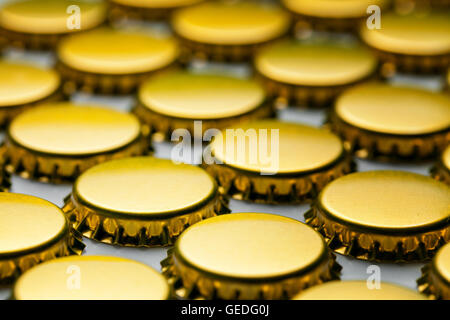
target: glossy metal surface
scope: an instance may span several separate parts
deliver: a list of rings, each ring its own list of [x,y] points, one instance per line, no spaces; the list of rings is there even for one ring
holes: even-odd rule
[[[228,45],[241,45],[262,43],[271,40],[280,36],[287,32],[290,21],[289,15],[280,8],[272,5],[266,5],[258,3],[254,1],[230,2],[213,1],[202,4],[177,11],[174,15],[172,20],[174,31],[178,34],[185,38],[202,43]]]
[[[265,48],[255,57],[255,65],[259,73],[268,78],[276,81],[295,85],[310,86],[329,86],[346,84],[362,80],[370,76],[375,70],[377,66],[377,61],[370,51],[356,43],[350,44],[342,44],[338,42],[308,41],[283,40]]]
[[[253,110],[261,105],[265,99],[265,94],[263,89],[257,82],[219,74],[205,74],[182,71],[178,71],[160,75],[150,79],[141,86],[139,90],[139,100],[143,105],[151,110],[160,114],[178,118],[202,120],[203,119],[217,119],[242,115]]]
[[[354,173],[340,178],[332,182],[324,188],[319,197],[320,204],[327,213],[331,219],[337,219],[344,224],[349,224],[349,228],[365,229],[367,233],[376,230],[383,232],[389,231],[400,235],[409,230],[418,232],[432,228],[436,225],[444,225],[450,215],[450,188],[444,184],[424,176],[406,172],[396,171],[373,171]]]
[[[338,98],[335,109],[338,117],[347,123],[356,127],[363,129],[381,133],[400,135],[420,135],[433,133],[450,129],[450,99],[447,95],[409,87],[393,86],[377,83],[355,87],[347,91]]]
[[[103,74],[131,74],[149,72],[168,66],[177,58],[178,52],[177,44],[172,37],[162,36],[157,36],[149,32],[145,32],[142,30],[116,30],[108,28],[101,28],[80,34],[73,35],[61,42],[57,50],[58,56],[63,63],[72,68],[80,71]]]
[[[440,250],[434,259],[433,262],[435,268],[441,277],[446,281],[448,285],[449,286],[446,287],[450,289],[450,245],[446,245]]]
[[[64,216],[61,210],[50,202],[32,196],[20,194],[2,192],[0,195],[0,260],[6,260],[12,256],[32,250],[35,251],[43,250],[56,241],[61,239],[67,235],[68,231],[68,225]]]
[[[375,288],[369,289],[367,281],[353,281],[333,281],[310,288],[296,296],[293,300],[425,300],[426,297],[413,290],[381,281],[380,288]]]
[[[450,171],[450,147],[447,147],[442,156],[442,160],[444,165],[446,168],[446,169]]]
[[[95,256],[83,256],[79,257],[69,257],[56,259],[40,265],[30,270],[19,278],[13,289],[14,298],[20,300],[107,300],[164,300],[169,298],[169,287],[163,276],[148,266],[135,261],[117,257]]]
[[[338,159],[344,151],[342,143],[337,136],[325,130],[299,124],[281,122],[274,120],[261,120],[231,127],[233,134],[228,138],[226,131],[216,137],[211,146],[212,151],[215,157],[227,165],[231,167],[252,172],[271,172],[275,169],[276,173],[287,174],[293,174],[305,172],[321,168],[332,163]],[[269,156],[276,150],[271,150],[276,145],[279,152],[279,161],[277,169],[273,167],[274,163],[267,163],[266,158],[258,156],[258,152],[264,152],[261,150],[267,150]],[[230,149],[233,145],[233,140],[235,148],[243,148],[234,150]],[[245,144],[239,144],[239,142],[245,141]],[[275,140],[278,134],[279,141]]]
[[[89,29],[99,25],[106,19],[106,4],[102,1],[58,0],[22,0],[20,1],[13,1],[1,8],[0,13],[0,26],[6,29],[18,32],[37,34],[60,34]],[[79,29],[72,30],[67,28],[67,20],[69,16],[66,10],[72,5],[77,5],[80,9],[80,19],[82,22]]]
[[[85,155],[102,153],[116,150],[133,142],[140,134],[140,124],[134,116],[105,108],[96,106],[79,106],[66,102],[61,102],[38,107],[27,111],[18,116],[11,124],[8,133],[13,141],[23,147],[41,153],[57,155]]]
[[[384,13],[382,16],[382,29],[369,29],[363,26],[360,31],[363,40],[370,46],[383,51],[411,55],[446,55],[450,54],[450,13],[443,11],[434,13],[420,12],[408,15],[399,15],[392,13]]]
[[[60,85],[60,76],[54,71],[50,69],[40,68],[28,63],[10,62],[4,60],[0,62],[0,107],[7,107],[25,104],[35,102],[48,97],[56,91]]]
[[[237,213],[208,219],[195,225],[182,234],[175,246],[175,258],[181,258],[198,270],[210,273],[212,277],[219,276],[248,279],[261,279],[282,276],[301,271],[305,271],[319,261],[325,252],[325,244],[319,235],[314,230],[299,222],[291,219],[279,216],[259,213]]]
[[[182,164],[177,165],[170,160],[157,159],[152,157],[136,157],[107,162],[96,166],[87,171],[79,177],[74,186],[74,194],[84,203],[94,209],[98,208],[106,211],[113,215],[117,214],[124,215],[137,215],[142,218],[166,214],[186,213],[198,206],[204,205],[217,191],[216,184],[208,174],[200,168],[194,166]]]
[[[376,5],[384,9],[389,2],[389,0],[347,0],[343,1],[327,0],[282,0],[282,3],[290,10],[296,13],[315,17],[330,18],[357,18],[366,16],[367,8],[371,5]]]

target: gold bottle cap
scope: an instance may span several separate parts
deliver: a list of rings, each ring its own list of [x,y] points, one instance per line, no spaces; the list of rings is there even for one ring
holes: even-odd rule
[[[146,0],[110,0],[110,15],[113,21],[124,19],[131,19],[135,20],[139,19],[150,20],[163,20],[169,18],[174,9],[178,9],[196,4],[205,0],[154,0],[150,1]]]
[[[319,234],[301,222],[281,216],[261,213],[235,213],[228,215],[217,217],[203,221],[187,229],[178,239],[173,250],[162,263],[164,273],[169,279],[169,283],[174,287],[176,295],[183,298],[256,299],[278,299],[291,297],[301,290],[324,281],[338,279],[340,268],[332,254]]]
[[[67,0],[22,0],[10,2],[0,8],[0,33],[4,34],[12,44],[33,49],[40,49],[54,47],[61,36],[65,34],[87,30],[96,27],[104,22],[106,18],[106,6],[103,1]],[[81,24],[72,29],[68,27],[70,15],[67,9],[74,5],[78,6]]]
[[[422,13],[414,13],[407,15],[400,15],[393,13],[384,13],[382,19],[382,29],[370,29],[363,25],[360,31],[361,36],[364,42],[374,49],[384,64],[383,71],[388,75],[392,73],[397,69],[401,71],[412,72],[441,72],[442,69],[448,66],[450,59],[450,12],[440,11],[442,12]]]
[[[450,185],[450,144],[444,151],[441,156],[439,162],[431,169],[431,173],[434,178],[438,180],[442,181],[449,185]]]
[[[102,28],[70,36],[62,41],[57,50],[59,61],[57,68],[67,82],[66,86],[76,89],[106,93],[128,93],[132,91],[150,74],[172,65],[178,56],[178,48],[175,40],[171,37],[153,34],[143,30],[119,30],[107,28]]]
[[[204,166],[217,179],[226,192],[237,199],[267,203],[290,202],[300,202],[311,199],[332,179],[341,176],[354,170],[354,165],[350,157],[346,152],[340,139],[335,135],[325,130],[299,124],[281,122],[274,120],[261,120],[233,126],[224,131],[214,139],[211,145],[211,152],[215,162]],[[234,146],[243,148],[236,152]]]
[[[16,62],[0,61],[0,125],[4,125],[9,122],[12,118],[24,109],[39,103],[57,100],[62,97],[60,91],[61,81],[59,75],[54,71],[49,69],[45,69],[28,64]]]
[[[175,33],[181,38],[184,54],[187,59],[194,57],[216,60],[245,60],[251,56],[256,46],[278,38],[288,31],[290,20],[289,15],[277,6],[263,4],[253,1],[228,2],[224,1],[214,1],[204,3],[191,7],[178,10],[174,13],[172,23]]]
[[[347,31],[357,28],[363,18],[367,17],[367,8],[371,5],[375,5],[383,9],[389,6],[390,0],[348,0],[344,1],[324,0],[282,0],[283,5],[294,14],[296,19],[296,29],[298,30],[302,27],[312,29],[335,31]]]
[[[346,88],[365,80],[373,75],[377,67],[377,61],[370,51],[356,43],[352,42],[344,44],[343,42],[315,40],[308,41],[284,40],[266,47],[257,54],[255,60],[255,68],[262,79],[270,95],[275,97],[285,104],[292,102],[308,106],[329,104],[334,98],[338,94]]]
[[[313,17],[332,18],[338,19],[347,18],[361,18],[367,16],[367,8],[371,5],[376,5],[381,7],[386,6],[387,0],[348,0],[344,1],[324,0],[304,0],[300,1],[296,0],[282,0],[282,2],[287,8],[295,13]]]
[[[149,142],[147,128],[142,128],[138,120],[134,115],[96,106],[81,106],[66,102],[60,102],[41,106],[25,111],[14,119],[8,127],[5,156],[8,164],[7,168],[11,171],[20,173],[24,178],[35,178],[44,181],[60,182],[73,179],[80,173],[92,166],[107,159],[145,154],[149,151]]]
[[[154,0],[150,1],[146,0],[110,0],[111,2],[121,4],[127,6],[137,7],[142,8],[174,8],[191,5],[192,5],[205,0]]]
[[[332,249],[341,254],[354,256],[358,259],[388,261],[420,261],[430,258],[442,244],[450,241],[450,227],[448,223],[450,216],[450,187],[442,183],[421,175],[399,171],[372,171],[355,173],[339,178],[327,185],[322,191],[310,211],[305,214],[306,222],[322,233]]]
[[[66,203],[63,209],[74,223],[75,228],[89,238],[106,243],[127,246],[159,246],[172,244],[176,238],[186,227],[199,221],[220,214],[229,212],[227,205],[227,200],[221,193],[212,177],[199,167],[183,164],[176,164],[169,160],[150,157],[136,157],[109,161],[89,169],[78,178],[74,185],[71,197],[66,198]]]
[[[0,193],[0,228],[1,232],[0,245],[0,282],[8,282],[12,280],[20,274],[38,263],[58,257],[73,254],[80,254],[84,247],[78,236],[72,229],[60,208],[45,200],[35,197],[27,195],[11,193]]]
[[[450,300],[450,244],[446,244],[441,248],[433,259],[431,263],[422,268],[422,277],[417,280],[419,291],[432,297],[432,298]]]
[[[23,274],[16,282],[13,289],[13,298],[17,300],[165,300],[169,298],[170,294],[169,286],[163,276],[147,265],[131,260],[118,257],[96,256],[81,256],[77,257],[68,257],[52,260],[35,267]]]
[[[194,134],[194,120],[201,120],[203,131],[212,128],[222,128],[234,123],[256,118],[270,117],[273,113],[272,106],[267,102],[264,90],[256,81],[237,78],[222,74],[207,74],[184,71],[177,71],[167,73],[151,78],[141,85],[138,96],[139,103],[134,112],[146,123],[169,139],[171,133],[177,128],[187,128]]]
[[[366,281],[331,281],[308,289],[295,296],[293,300],[426,300],[426,297],[415,291],[401,286],[383,282],[380,283],[380,288],[369,288]]]
[[[371,83],[352,88],[345,92],[337,99],[334,110],[330,118],[331,128],[344,139],[357,156],[364,158],[373,158],[393,160],[400,159],[421,159],[428,158],[443,150],[450,140],[450,99],[447,95],[409,87],[394,86],[378,83]]]

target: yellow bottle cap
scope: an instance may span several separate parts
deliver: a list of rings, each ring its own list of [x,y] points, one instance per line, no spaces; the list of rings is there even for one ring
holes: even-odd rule
[[[5,125],[15,116],[26,108],[40,103],[52,101],[63,98],[60,90],[61,82],[59,75],[55,71],[34,66],[29,64],[18,62],[12,62],[4,60],[0,62],[0,125]]]
[[[300,105],[313,106],[317,105],[321,106],[330,104],[336,96],[346,88],[352,86],[373,76],[377,67],[377,61],[370,51],[354,42],[344,43],[330,40],[326,42],[318,39],[312,39],[307,41],[284,40],[263,49],[255,56],[255,67],[270,96],[278,98],[279,102],[286,105],[292,102]]]
[[[213,60],[242,61],[250,58],[257,46],[278,38],[288,31],[290,20],[290,16],[277,6],[250,1],[227,2],[223,1],[212,1],[176,11],[173,16],[172,23],[175,32],[180,38],[183,49],[183,59],[188,60],[194,57]]]
[[[66,199],[66,203],[63,209],[74,223],[75,228],[87,237],[106,243],[127,246],[159,246],[172,244],[176,238],[186,227],[204,219],[220,214],[229,212],[227,205],[227,199],[223,196],[212,177],[202,169],[194,166],[182,164],[175,164],[171,160],[159,159],[151,157],[136,157],[109,161],[91,168],[81,175],[75,182],[71,196]]]
[[[342,137],[348,146],[361,158],[372,158],[384,160],[417,160],[431,157],[443,150],[450,140],[450,99],[447,95],[410,87],[394,86],[378,83],[371,83],[357,86],[344,92],[337,100],[329,120],[332,130]]]
[[[227,193],[237,199],[267,203],[290,202],[301,202],[312,198],[331,180],[354,170],[354,164],[351,158],[345,150],[341,141],[337,136],[325,130],[299,124],[281,122],[274,120],[261,120],[233,126],[224,131],[213,140],[211,147],[214,163],[205,164],[207,170],[216,178]]]
[[[375,158],[392,160],[405,159],[422,159],[434,156],[445,148],[450,141],[450,99],[447,95],[408,87],[394,86],[378,83],[371,83],[352,88],[345,92],[337,99],[334,110],[330,118],[331,128],[343,138],[351,149],[356,152],[357,156],[364,158]]]
[[[370,29],[363,25],[360,31],[363,41],[375,50],[384,65],[382,70],[385,75],[389,75],[395,72],[396,70],[408,72],[441,72],[442,68],[446,68],[449,64],[450,60],[450,12],[441,11],[428,13],[420,12],[407,15],[400,15],[393,13],[384,13],[382,16],[382,29]]]
[[[32,49],[46,49],[54,47],[63,35],[86,30],[91,29],[98,26],[104,22],[106,18],[106,6],[103,1],[67,0],[21,0],[10,2],[0,8],[0,34],[2,34],[9,40],[11,44]],[[79,20],[75,16],[72,22],[70,14],[79,14]],[[75,24],[78,20],[80,22],[79,26]],[[76,10],[74,6],[79,6]],[[70,7],[74,10],[69,11]]]
[[[70,36],[60,43],[57,50],[59,61],[57,68],[71,90],[79,89],[90,92],[113,93],[130,93],[150,74],[172,65],[177,58],[178,50],[175,40],[171,37],[153,34],[143,30],[120,30],[105,28],[95,30]]]
[[[153,1],[145,0],[110,0],[110,16],[112,21],[119,21],[124,19],[141,20],[163,20],[168,19],[174,10],[194,5],[205,0],[151,0]]]
[[[450,0],[395,0],[394,3],[396,12],[401,13],[407,13],[413,10],[428,10],[431,8],[443,9],[448,10],[450,4]]]
[[[44,181],[60,182],[74,179],[80,173],[92,166],[107,159],[145,154],[149,151],[149,142],[147,127],[142,128],[139,121],[134,115],[96,106],[81,106],[66,102],[62,102],[40,106],[26,111],[14,119],[8,128],[5,155],[8,165],[8,170],[19,173],[25,178],[35,178]]]
[[[26,272],[18,279],[13,288],[13,298],[17,300],[167,300],[170,294],[169,286],[162,275],[146,265],[132,260],[117,257],[97,256],[80,256],[78,257],[68,257],[56,259],[39,265]]]
[[[339,278],[340,266],[335,262],[335,258],[319,234],[301,222],[281,216],[261,213],[236,213],[218,217],[203,221],[187,229],[180,237],[166,259],[162,262],[163,272],[174,287],[175,294],[180,298],[259,299],[279,299],[291,297],[300,291],[310,286]]]
[[[348,0],[344,1],[324,0],[281,0],[285,7],[294,14],[296,23],[296,30],[306,29],[310,29],[332,31],[345,31],[356,30],[364,18],[368,17],[367,10],[369,6],[374,5],[378,6],[382,10],[387,8],[390,4],[390,0]]]
[[[0,193],[0,226],[1,231],[0,246],[0,283],[9,282],[14,279],[20,274],[38,263],[58,257],[73,254],[81,254],[84,246],[77,234],[69,224],[60,208],[45,200],[27,195],[11,193]]]
[[[271,105],[267,102],[264,90],[256,81],[243,79],[221,74],[207,74],[184,71],[177,71],[167,73],[151,78],[140,86],[138,96],[139,102],[134,111],[138,117],[157,131],[170,139],[170,135],[176,128],[187,128],[194,134],[194,120],[202,120],[202,135],[205,130],[212,128],[222,128],[237,122],[272,116],[273,112]]]
[[[445,183],[450,185],[450,144],[444,151],[441,156],[439,162],[431,169],[431,173],[434,178],[441,181],[445,182]]]
[[[305,214],[306,222],[321,232],[332,249],[341,254],[354,256],[359,259],[389,261],[420,261],[430,258],[442,244],[450,241],[450,227],[448,223],[450,216],[450,187],[442,183],[421,175],[399,171],[372,171],[355,173],[339,178],[327,185],[322,191],[310,211]]]
[[[417,281],[419,291],[430,296],[431,298],[438,299],[450,300],[450,244],[446,244],[436,254],[431,263],[422,268],[422,276]]]
[[[294,300],[426,300],[426,297],[417,292],[404,287],[388,283],[381,282],[379,288],[369,288],[366,281],[333,281],[310,288],[294,297]]]

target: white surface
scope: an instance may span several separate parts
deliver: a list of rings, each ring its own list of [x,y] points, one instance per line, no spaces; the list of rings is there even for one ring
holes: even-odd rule
[[[156,248],[130,248],[116,247],[95,242],[85,239],[86,249],[84,255],[108,255],[125,257],[137,260],[147,264],[160,271],[160,262],[166,255],[166,249]],[[71,191],[71,185],[53,185],[24,180],[14,175],[12,182],[12,192],[31,194],[48,200],[60,206],[64,197]],[[415,281],[420,275],[420,268],[423,264],[378,264],[381,268],[381,280],[399,284],[412,288],[416,287]],[[231,200],[230,206],[233,212],[263,212],[279,214],[303,221],[303,213],[308,209],[309,205],[259,205]],[[291,109],[280,112],[279,119],[320,126],[324,119],[324,112],[320,111],[296,109]],[[343,266],[342,279],[366,279],[370,276],[366,273],[367,267],[373,263],[365,262],[338,255],[338,262]],[[116,97],[90,96],[78,94],[73,97],[74,101],[86,103],[90,102],[104,104],[120,110],[129,110],[132,106],[134,101],[133,97]],[[407,170],[422,174],[427,175],[431,164],[417,166],[381,164],[358,160],[359,171],[386,169]],[[394,79],[394,83],[407,83],[435,90],[439,90],[443,86],[440,77],[431,77],[425,79],[401,76]],[[8,59],[25,59],[41,65],[52,65],[52,54],[36,53],[30,54],[17,51],[11,51],[6,54]],[[156,157],[170,158],[170,143],[156,144]],[[226,67],[226,71],[243,75],[249,71],[238,66]],[[0,298],[7,298],[10,294],[8,289],[0,289]],[[195,67],[201,69],[204,65],[196,62]],[[221,65],[213,65],[214,68],[222,69]]]

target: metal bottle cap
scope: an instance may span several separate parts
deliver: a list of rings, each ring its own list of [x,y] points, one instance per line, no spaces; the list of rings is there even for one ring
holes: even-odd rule
[[[283,40],[272,45],[267,46],[255,56],[255,68],[265,84],[270,96],[277,98],[279,103],[285,105],[292,103],[307,107],[316,105],[321,106],[330,104],[337,95],[349,87],[373,77],[377,67],[377,61],[370,51],[355,42],[343,43],[331,40],[323,41],[318,39],[309,41]]]
[[[431,258],[440,246],[450,241],[450,187],[423,175],[400,171],[370,171],[354,173],[337,179],[326,186],[322,191],[310,211],[305,214],[306,222],[321,232],[332,249],[339,253],[366,260],[395,261],[421,261]]]
[[[120,21],[124,19],[139,20],[157,21],[169,19],[174,10],[194,5],[205,0],[154,0],[150,1],[146,0],[110,0],[109,16],[112,21]]]
[[[295,15],[295,30],[298,32],[314,30],[338,32],[355,31],[367,16],[367,10],[369,6],[374,5],[378,6],[381,10],[388,8],[391,0],[350,0],[344,1],[322,0],[282,0],[283,5]]]
[[[227,193],[237,199],[268,203],[291,202],[297,203],[314,198],[321,189],[330,181],[354,170],[354,164],[339,138],[330,132],[305,125],[269,120],[260,120],[230,127],[215,138],[210,146],[214,160],[212,164],[205,164],[206,169],[216,178]],[[244,148],[235,152],[234,146]],[[232,135],[227,134],[227,130],[232,130]]]
[[[134,115],[96,106],[85,106],[77,105],[67,102],[44,105],[25,111],[14,119],[8,128],[5,148],[5,156],[8,170],[19,173],[25,178],[34,178],[43,181],[61,182],[73,179],[82,172],[96,164],[108,159],[146,154],[149,150],[149,139],[147,129],[142,127],[139,121]]]
[[[59,44],[57,51],[59,61],[56,67],[66,82],[65,86],[67,91],[78,89],[90,92],[113,93],[131,93],[147,77],[151,74],[172,65],[178,56],[178,47],[173,37],[153,34],[147,30],[120,30],[108,28],[101,28],[68,37]]]
[[[431,262],[422,268],[422,277],[417,280],[419,292],[420,291],[435,299],[441,299],[450,300],[450,244],[447,244],[441,248]]]
[[[266,100],[266,96],[262,87],[255,81],[242,79],[222,74],[202,74],[185,71],[175,71],[162,74],[151,78],[140,86],[138,96],[139,103],[134,111],[139,117],[153,129],[167,137],[177,128],[187,128],[194,134],[194,120],[201,120],[203,132],[211,128],[223,128],[232,124],[270,116],[274,113],[271,106]]]
[[[442,69],[448,67],[450,59],[450,13],[443,11],[437,12],[414,12],[408,15],[401,15],[393,13],[384,13],[382,17],[382,29],[370,29],[363,25],[360,30],[361,37],[366,44],[373,48],[379,57],[383,64],[382,71],[385,76],[390,76],[397,71],[412,72],[440,73]]]
[[[388,160],[418,160],[435,156],[441,152],[450,141],[450,99],[447,95],[409,87],[394,86],[378,83],[372,83],[352,88],[345,92],[337,99],[334,110],[330,118],[331,128],[344,139],[350,148],[355,151],[357,156],[364,158],[376,158]]]
[[[153,269],[144,264],[131,260],[117,257],[97,256],[78,256],[61,258],[46,262],[27,271],[17,280],[13,288],[13,298],[17,300],[167,300],[170,294],[169,286],[164,277]],[[78,274],[79,279],[75,279]]]
[[[0,241],[0,282],[5,283],[13,280],[22,273],[37,264],[57,257],[75,254],[81,254],[84,246],[76,232],[72,229],[60,208],[45,200],[27,195],[1,192],[0,197],[0,228],[1,232]]]
[[[103,1],[57,0],[22,0],[10,2],[0,8],[0,35],[4,35],[12,45],[32,49],[49,49],[55,47],[61,37],[70,33],[84,31],[98,26],[104,22],[106,18],[106,5]],[[68,28],[68,8],[75,5],[79,8],[80,19],[82,23],[72,29]]]
[[[12,118],[25,109],[36,104],[58,100],[62,98],[61,89],[61,81],[60,77],[55,71],[34,66],[30,64],[15,62],[10,62],[4,60],[0,62],[0,125],[6,125]]]
[[[159,246],[172,244],[182,231],[188,226],[219,214],[228,213],[227,200],[222,194],[211,176],[201,168],[184,164],[175,164],[171,160],[159,159],[151,157],[136,157],[109,161],[96,166],[81,174],[75,182],[71,196],[66,198],[66,203],[63,209],[73,222],[76,229],[89,238],[106,243],[127,246]]]
[[[259,3],[255,1],[228,2],[224,1],[212,1],[176,11],[173,16],[172,23],[175,32],[180,39],[183,50],[182,58],[186,61],[194,57],[214,60],[239,61],[249,59],[258,46],[280,37],[287,32],[290,24],[290,16],[277,6]]]
[[[180,236],[168,258],[162,262],[163,272],[174,287],[177,296],[185,298],[254,299],[274,299],[289,298],[309,286],[339,278],[339,266],[320,235],[301,222],[281,216],[261,213],[235,213],[205,220],[189,228]]]
[[[450,146],[447,146],[447,147],[442,154],[437,164],[431,169],[431,173],[434,178],[438,180],[442,181],[447,184],[450,185]]]
[[[369,288],[366,281],[332,281],[313,287],[302,292],[293,298],[295,300],[425,300],[426,297],[417,292],[407,288],[389,283],[381,282],[379,288]]]

